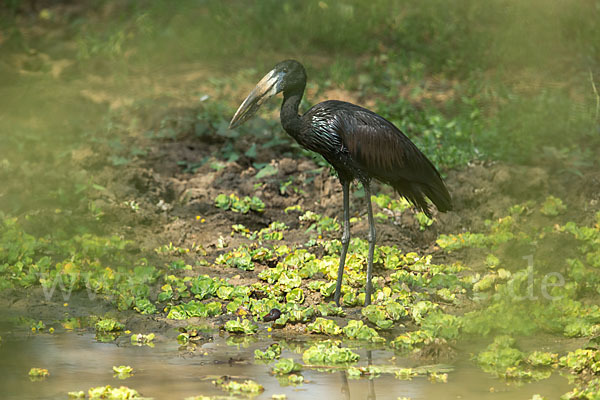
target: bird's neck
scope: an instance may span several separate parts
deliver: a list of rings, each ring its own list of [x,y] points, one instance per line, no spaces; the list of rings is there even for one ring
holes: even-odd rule
[[[280,120],[285,131],[297,140],[301,132],[301,121],[298,112],[303,93],[302,92],[284,93],[284,101],[283,101],[280,113]]]

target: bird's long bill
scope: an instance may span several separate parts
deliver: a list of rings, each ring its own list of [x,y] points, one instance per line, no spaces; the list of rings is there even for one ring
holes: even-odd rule
[[[275,70],[272,70],[261,79],[257,85],[247,97],[240,106],[233,117],[228,128],[232,129],[240,125],[250,118],[266,100],[279,92],[279,85],[280,77]]]

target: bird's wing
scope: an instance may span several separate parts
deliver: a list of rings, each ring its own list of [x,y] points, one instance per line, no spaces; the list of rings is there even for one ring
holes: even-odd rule
[[[312,134],[309,140],[302,143],[306,148],[324,154],[347,153],[358,168],[370,176],[393,186],[399,194],[405,197],[426,214],[431,215],[425,197],[429,198],[441,212],[453,209],[450,195],[435,167],[423,153],[397,128],[393,124],[377,114],[354,104],[334,100],[330,100],[318,104],[306,113],[311,117]]]
[[[366,170],[373,176],[387,182],[393,182],[399,178],[411,182],[431,183],[433,181],[441,180],[435,168],[423,153],[397,128],[393,124],[382,117],[366,109],[355,105],[343,107],[339,120],[339,134],[350,155]]]
[[[372,176],[393,186],[396,190],[429,216],[432,216],[424,197],[429,198],[441,212],[452,209],[452,201],[447,189],[435,167],[425,155],[397,128],[393,124],[382,117],[368,110],[358,106],[351,106],[341,107],[339,133],[344,144],[353,159]]]

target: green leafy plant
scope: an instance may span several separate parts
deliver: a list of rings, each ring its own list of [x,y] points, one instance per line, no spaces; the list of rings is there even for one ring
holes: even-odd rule
[[[207,317],[219,315],[223,313],[222,308],[222,304],[218,302],[202,303],[196,300],[192,300],[187,303],[182,303],[171,307],[167,315],[167,318],[177,320],[184,320],[193,317]]]
[[[264,351],[257,349],[254,352],[255,359],[260,360],[266,361],[270,361],[279,358],[281,355],[282,350],[280,345],[277,343],[273,343]]]
[[[340,226],[336,219],[325,216],[315,213],[311,211],[307,211],[298,219],[302,222],[309,223],[309,225],[306,231],[307,233],[315,229],[319,235],[321,235],[326,232],[330,232],[332,231],[337,232],[340,230]]]
[[[230,320],[225,323],[224,328],[227,332],[238,334],[248,334],[248,335],[256,333],[258,328],[257,325],[253,324],[250,320],[246,319],[242,319],[236,318],[236,320]]]
[[[462,327],[462,321],[460,318],[453,315],[447,314],[439,310],[435,310],[424,317],[420,323],[422,329],[431,333],[433,337],[441,338],[449,340],[458,338]]]
[[[345,316],[345,313],[342,307],[340,307],[336,306],[334,302],[331,302],[327,303],[317,304],[317,310],[320,315],[324,317],[329,316]]]
[[[340,342],[338,341],[327,340],[316,343],[304,351],[303,356],[304,363],[317,365],[338,364],[344,364],[353,363],[359,360],[359,355],[353,352],[348,348],[340,347]]]
[[[96,322],[95,327],[96,331],[101,332],[112,332],[119,331],[123,330],[125,326],[121,323],[115,319],[111,318],[104,318]]]
[[[284,375],[299,372],[302,368],[301,364],[297,363],[291,357],[286,359],[281,359],[273,366],[272,371],[275,375]]]
[[[149,299],[145,298],[136,298],[134,304],[133,309],[137,311],[141,314],[150,315],[148,314],[153,314],[157,313],[157,309],[156,307]]]
[[[265,204],[258,197],[254,196],[251,198],[248,196],[241,198],[234,194],[231,194],[228,196],[224,194],[219,194],[215,199],[215,206],[224,210],[230,210],[244,214],[248,213],[250,211],[260,212],[264,212],[265,208]]]
[[[218,283],[207,275],[202,275],[191,281],[190,291],[196,299],[201,300],[208,298],[215,295],[218,287]]]
[[[303,290],[300,288],[295,288],[291,290],[286,294],[286,301],[289,303],[294,303],[301,304],[303,303],[305,298]]]
[[[421,212],[419,212],[415,214],[415,219],[418,221],[419,225],[421,231],[424,231],[427,227],[432,225],[433,223],[433,219],[428,217],[425,213]]]
[[[222,389],[234,394],[256,395],[264,391],[264,387],[256,382],[251,380],[247,380],[240,382],[233,380],[229,380],[222,378],[220,378],[212,382],[218,386]]]
[[[477,361],[482,367],[484,371],[496,374],[500,376],[506,374],[507,369],[511,367],[518,367],[524,360],[525,355],[519,350],[513,347],[516,341],[512,338],[507,336],[499,336],[494,339],[493,343],[489,345],[485,351],[480,352],[477,356]]]
[[[141,399],[145,398],[139,394],[140,393],[133,389],[123,386],[116,388],[106,385],[107,386],[89,388],[88,395],[89,399],[94,400],[106,399],[111,400]]]
[[[154,333],[144,334],[138,333],[140,334],[132,334],[131,337],[131,342],[133,345],[140,346],[146,345],[150,347],[154,347],[154,345],[153,341],[156,337]]]
[[[114,366],[112,367],[114,375],[112,375],[116,378],[121,379],[125,379],[131,377],[133,374],[133,368],[129,366]]]
[[[562,201],[562,200],[556,197],[552,196],[548,196],[542,205],[540,210],[543,215],[550,216],[557,216],[565,211],[567,207]]]
[[[278,381],[281,386],[286,386],[290,385],[295,386],[301,385],[304,381],[304,377],[302,375],[294,373],[289,373],[291,374],[282,375],[278,375],[276,376]]]
[[[372,379],[379,376],[382,372],[382,369],[374,365],[370,365],[365,367],[358,367],[350,366],[346,371],[349,378],[354,379],[365,377]]]
[[[417,330],[404,333],[396,337],[391,343],[392,347],[402,351],[410,351],[418,349],[423,346],[433,342],[434,340],[430,332],[422,330]]]
[[[370,305],[365,307],[361,311],[362,315],[366,317],[371,323],[375,324],[378,328],[383,329],[387,329],[391,328],[393,324],[393,320],[389,319],[389,317],[385,309],[385,307],[376,305]]]
[[[579,382],[575,388],[561,396],[561,400],[573,400],[580,399],[591,400],[595,399],[600,391],[600,378],[592,378],[591,380],[584,382]]]
[[[28,374],[31,381],[37,381],[42,380],[46,378],[50,375],[48,369],[42,368],[31,368]]]
[[[379,335],[376,330],[367,326],[360,320],[349,320],[347,324],[343,329],[344,335],[353,340],[367,341],[377,343],[383,342],[386,340]]]
[[[558,354],[554,353],[545,352],[539,351],[535,351],[530,353],[527,357],[527,363],[535,367],[546,367],[556,365],[558,362]]]
[[[321,317],[317,317],[313,323],[307,325],[307,331],[313,333],[319,333],[327,335],[338,335],[342,333],[342,329],[334,322],[336,321],[326,319]]]
[[[254,166],[259,170],[255,176],[255,179],[259,180],[260,179],[271,176],[276,175],[279,171],[279,169],[275,166],[271,164],[262,165],[255,163]]]
[[[241,269],[250,271],[254,270],[255,266],[252,260],[252,256],[249,250],[246,246],[240,246],[239,248],[233,251],[229,252],[219,255],[215,261],[216,264],[222,264]]]

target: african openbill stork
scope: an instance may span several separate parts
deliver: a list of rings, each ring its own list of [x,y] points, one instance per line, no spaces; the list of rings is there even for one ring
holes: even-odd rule
[[[444,212],[452,209],[451,197],[438,172],[429,159],[393,124],[372,111],[344,101],[328,100],[315,105],[301,116],[297,114],[306,84],[306,73],[302,64],[294,60],[287,60],[277,64],[270,72],[263,77],[237,110],[230,123],[230,129],[235,128],[250,118],[267,99],[283,91],[284,96],[280,114],[281,123],[285,131],[303,147],[322,155],[335,169],[343,188],[344,226],[341,240],[342,244],[334,301],[339,305],[345,261],[350,239],[349,212],[349,184],[356,179],[361,182],[365,190],[369,228],[368,240],[369,246],[365,306],[371,303],[373,258],[376,236],[371,201],[370,183],[373,178],[390,185],[418,209],[431,217],[426,198],[433,202],[439,211]]]

